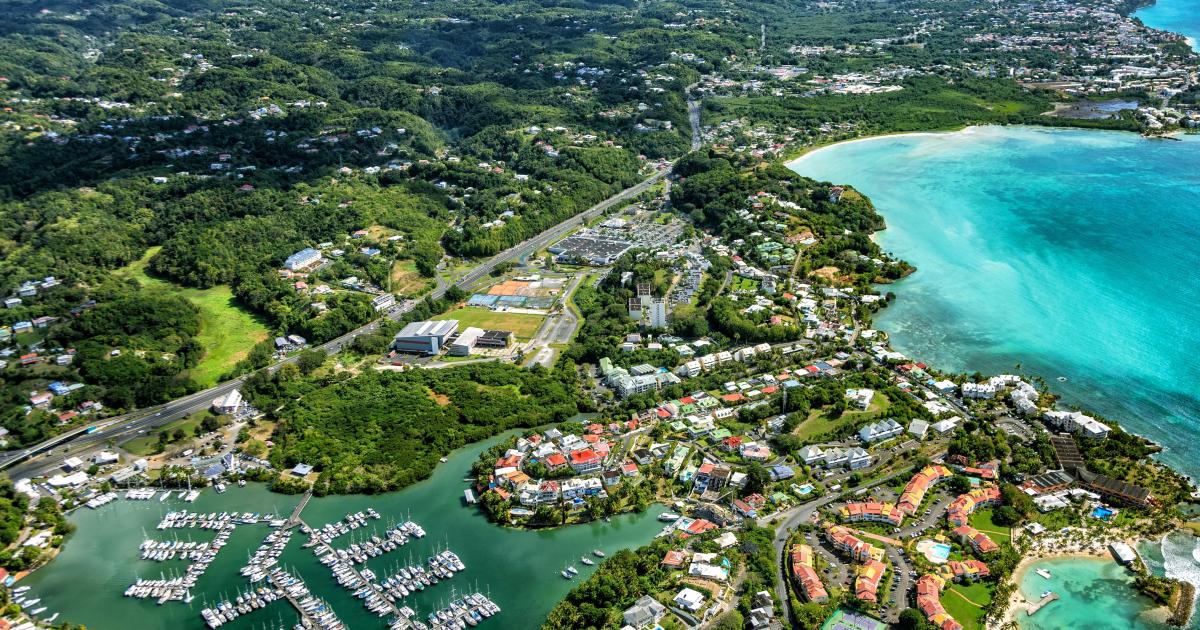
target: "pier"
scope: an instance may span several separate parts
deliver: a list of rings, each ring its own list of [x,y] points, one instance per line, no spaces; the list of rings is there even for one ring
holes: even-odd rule
[[[297,505],[288,519],[285,527],[290,528],[302,523],[300,516],[301,513],[313,496],[311,488],[309,489]]]
[[[1027,616],[1031,616],[1053,601],[1058,600],[1059,596],[1055,593],[1052,592],[1044,597],[1036,603],[1031,603],[1027,610]]]

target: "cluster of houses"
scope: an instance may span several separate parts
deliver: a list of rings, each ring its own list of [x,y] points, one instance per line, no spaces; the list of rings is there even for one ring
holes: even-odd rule
[[[614,366],[611,361],[606,357],[600,361],[600,371],[608,386],[621,398],[625,398],[645,392],[656,391],[668,386],[681,382],[680,378],[665,368],[645,364],[635,365],[628,369]]]
[[[630,459],[609,470],[603,470],[612,448],[606,437],[637,428],[636,420],[628,423],[613,423],[608,426],[597,424],[589,425],[584,435],[564,434],[556,428],[518,439],[516,445],[495,462],[489,489],[505,499],[515,496],[520,504],[527,507],[557,504],[561,501],[581,503],[588,497],[607,497],[605,487],[618,484],[622,479],[636,477],[640,474],[638,464]],[[533,479],[525,470],[534,462],[539,462],[549,474],[569,469],[573,476],[563,479]]]
[[[21,283],[14,292],[15,293],[4,300],[4,307],[10,309],[17,308],[23,304],[23,299],[37,296],[40,291],[46,290],[60,285],[62,283],[53,276],[48,276],[40,280],[28,280]]]

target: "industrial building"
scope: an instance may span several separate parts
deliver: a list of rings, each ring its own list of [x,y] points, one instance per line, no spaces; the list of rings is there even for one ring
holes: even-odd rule
[[[392,348],[398,352],[430,355],[437,354],[453,335],[457,332],[459,324],[458,320],[440,320],[438,321],[423,321],[413,322],[405,326],[393,339]]]

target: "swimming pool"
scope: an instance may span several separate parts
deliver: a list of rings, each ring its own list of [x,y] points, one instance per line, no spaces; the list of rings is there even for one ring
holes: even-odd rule
[[[918,542],[917,549],[930,562],[936,564],[943,564],[947,562],[952,549],[950,545],[932,540],[925,539]]]
[[[1115,514],[1115,511],[1109,508],[1103,506],[1099,506],[1093,510],[1092,515],[1095,518],[1103,520],[1108,520],[1111,516]]]

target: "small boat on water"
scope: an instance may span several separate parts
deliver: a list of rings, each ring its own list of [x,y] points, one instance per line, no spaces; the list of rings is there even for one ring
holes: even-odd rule
[[[592,553],[597,557],[604,558],[606,555],[603,551],[599,549],[595,549]]]
[[[28,591],[33,587],[27,586],[22,586],[13,590],[13,593],[19,595]]]
[[[440,463],[447,463],[448,461],[449,460],[445,457],[441,457],[439,460]]]
[[[40,608],[34,610],[29,614],[34,615],[38,615],[44,612],[48,608],[44,607],[40,607]]]
[[[578,571],[576,567],[572,566],[569,566],[564,570],[568,573],[573,576],[578,575]]]
[[[564,578],[568,580],[572,579],[574,577],[572,574],[565,570],[564,570],[560,572],[560,575]]]
[[[50,617],[45,620],[48,623],[53,623],[58,617],[61,613],[57,612]]]
[[[1061,382],[1065,382],[1069,379],[1065,376],[1060,376],[1056,378],[1058,379],[1057,380]]]
[[[580,560],[583,564],[588,565],[590,566],[595,564],[594,561],[593,561],[585,556],[581,556]]]
[[[1193,559],[1198,563],[1200,563],[1200,548],[1195,548],[1197,549],[1193,549],[1192,554]]]
[[[1052,574],[1044,568],[1038,568],[1035,572],[1042,577],[1046,579],[1052,579]]]
[[[680,515],[670,512],[664,512],[658,516],[658,520],[666,522],[672,522],[678,520],[680,517]]]
[[[1053,592],[1048,590],[1048,591],[1043,592],[1041,595],[1041,599],[1044,599],[1053,595]]]
[[[26,608],[31,607],[37,604],[41,601],[39,597],[31,600],[27,600],[22,603],[22,606]]]

